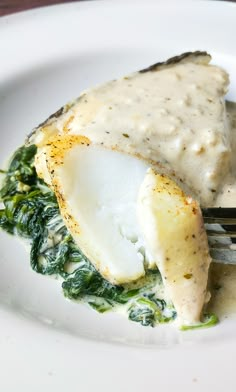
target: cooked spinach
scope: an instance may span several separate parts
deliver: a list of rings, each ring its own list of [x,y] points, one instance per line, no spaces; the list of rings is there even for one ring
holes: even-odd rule
[[[110,283],[103,278],[95,269],[90,263],[86,262],[80,266],[63,282],[62,287],[64,291],[65,296],[71,299],[77,299],[88,295],[92,295],[113,301],[118,302],[121,295],[124,289],[120,286],[115,286]]]
[[[113,305],[107,301],[103,299],[98,298],[94,298],[96,299],[90,300],[89,299],[88,304],[95,310],[100,313],[104,313],[112,309],[113,307]]]
[[[111,309],[118,305],[128,306],[129,319],[145,325],[153,326],[157,323],[163,323],[175,319],[175,309],[169,310],[169,305],[163,300],[156,297],[155,287],[161,284],[161,279],[158,270],[148,271],[145,278],[130,285],[116,286],[105,280],[78,248],[65,226],[61,216],[55,195],[45,183],[37,176],[34,165],[34,157],[37,150],[35,145],[28,147],[24,146],[18,149],[13,156],[8,168],[4,173],[5,177],[0,192],[0,197],[4,207],[0,212],[0,227],[9,233],[28,239],[31,246],[30,259],[31,266],[36,272],[47,275],[55,274],[62,277],[62,288],[65,296],[70,299],[85,301],[96,310],[102,313]]]
[[[214,313],[210,314],[207,313],[203,315],[203,319],[201,323],[194,325],[182,325],[180,328],[182,331],[198,329],[204,328],[208,328],[216,325],[218,322],[219,321],[217,316]]]
[[[166,323],[176,318],[176,312],[172,306],[167,306],[166,301],[155,298],[155,294],[150,294],[145,296],[138,298],[131,306],[129,310],[129,319],[133,321],[141,323],[141,325],[146,326],[150,325],[152,327],[159,323]]]

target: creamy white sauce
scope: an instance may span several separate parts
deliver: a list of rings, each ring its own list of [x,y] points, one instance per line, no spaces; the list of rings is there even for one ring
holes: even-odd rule
[[[215,312],[220,318],[227,317],[231,314],[236,312],[236,266],[232,265],[217,264],[213,263],[211,267],[210,279],[211,293],[212,297],[209,306],[209,310]],[[232,148],[231,159],[231,169],[215,202],[215,206],[224,207],[236,207],[236,103],[227,102],[226,105],[231,131],[231,144]]]
[[[230,161],[230,145],[228,121],[226,116],[224,99],[228,86],[228,76],[226,72],[217,66],[189,62],[168,67],[155,72],[135,73],[127,77],[106,83],[102,85],[84,92],[66,113],[54,121],[52,125],[46,124],[36,136],[36,145],[44,145],[48,137],[54,133],[85,135],[94,143],[116,148],[131,154],[138,154],[147,159],[160,163],[160,169],[173,176],[191,190],[193,196],[199,200],[203,206],[212,205],[221,183],[229,171]],[[41,160],[41,171],[45,169]]]
[[[165,168],[175,172],[180,179],[191,188],[204,206],[212,203],[215,193],[228,170],[229,162],[229,141],[228,128],[223,98],[227,90],[228,82],[228,76],[222,69],[209,65],[202,65],[189,63],[176,65],[172,68],[168,68],[157,72],[137,73],[129,77],[107,83],[84,93],[78,102],[57,125],[60,132],[66,131],[65,124],[69,133],[80,133],[87,136],[94,142],[109,145],[116,145],[121,149],[131,153],[138,153],[145,157],[154,161],[158,160]]]
[[[228,120],[229,124],[230,132],[231,156],[230,159],[231,164],[229,169],[228,174],[225,179],[225,181],[222,181],[222,185],[216,200],[215,202],[215,206],[220,207],[236,207],[236,103],[231,102],[227,102],[226,104]]]

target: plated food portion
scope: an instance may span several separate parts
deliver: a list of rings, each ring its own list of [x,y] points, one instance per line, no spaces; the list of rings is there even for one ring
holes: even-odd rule
[[[234,104],[225,104],[224,98],[229,84],[228,74],[221,68],[210,64],[211,56],[205,52],[186,53],[119,79],[85,91],[75,100],[64,106],[33,131],[27,139],[26,144],[15,153],[4,179],[1,195],[5,208],[0,211],[0,226],[8,232],[27,238],[31,245],[31,265],[38,273],[61,275],[63,291],[68,298],[87,302],[98,311],[117,310],[127,310],[129,319],[151,326],[173,320],[183,329],[214,325],[217,321],[217,316],[207,313],[206,305],[210,298],[209,269],[211,261],[206,233],[200,207],[223,206],[234,202],[234,197],[229,201],[229,189],[234,192],[233,150],[235,143],[233,139]]]

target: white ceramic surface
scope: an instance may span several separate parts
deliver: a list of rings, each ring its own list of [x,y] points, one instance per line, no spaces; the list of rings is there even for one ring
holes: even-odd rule
[[[177,391],[208,391],[221,392],[226,387],[229,392],[235,391],[234,358],[236,354],[236,321],[234,317],[223,320],[216,328],[185,333],[177,331],[171,326],[162,326],[154,329],[142,327],[117,314],[100,315],[84,306],[64,300],[58,281],[38,275],[30,269],[28,255],[20,242],[0,232],[0,390],[5,392],[20,391],[28,392],[49,391],[122,391],[170,391],[172,387]],[[82,89],[144,67],[184,51],[200,49],[209,51],[213,56],[213,61],[226,67],[232,78],[228,97],[236,99],[236,5],[231,3],[190,1],[186,2],[119,0],[67,4],[43,8],[0,19],[0,153],[2,162],[22,142],[31,129],[68,100],[78,95]]]

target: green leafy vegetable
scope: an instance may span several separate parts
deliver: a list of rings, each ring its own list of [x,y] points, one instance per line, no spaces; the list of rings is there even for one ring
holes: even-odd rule
[[[74,273],[69,276],[62,284],[65,296],[71,299],[77,299],[82,297],[86,295],[93,295],[97,297],[100,297],[114,301],[119,302],[119,298],[124,289],[121,287],[112,285],[101,276],[90,263],[86,262],[77,268]]]
[[[151,294],[146,297],[141,297],[136,300],[131,306],[129,310],[129,319],[133,321],[141,323],[141,325],[146,326],[153,326],[158,323],[166,323],[176,318],[176,312],[172,307],[168,308],[165,301],[157,299],[154,294]]]
[[[0,227],[9,233],[17,235],[28,240],[31,246],[30,258],[31,266],[36,272],[47,275],[57,274],[62,277],[62,288],[65,296],[74,300],[82,300],[86,302],[94,309],[102,313],[112,309],[117,305],[128,307],[129,319],[145,325],[153,326],[157,323],[163,323],[174,319],[176,314],[173,308],[169,308],[165,301],[156,297],[156,288],[162,284],[158,270],[148,271],[145,277],[130,285],[116,286],[106,281],[82,253],[73,240],[62,220],[56,198],[52,191],[48,188],[44,182],[38,178],[34,166],[34,157],[37,150],[35,145],[28,147],[24,146],[18,149],[15,153],[6,172],[0,195],[4,208],[0,210]]]
[[[97,298],[93,299],[95,300],[89,300],[88,303],[90,306],[98,312],[100,313],[104,313],[112,309],[113,307],[113,305],[107,301],[103,299]]]
[[[183,325],[179,328],[183,331],[197,329],[204,328],[208,328],[216,325],[218,322],[219,321],[217,316],[214,314],[205,314],[202,322],[198,324],[194,325]]]

